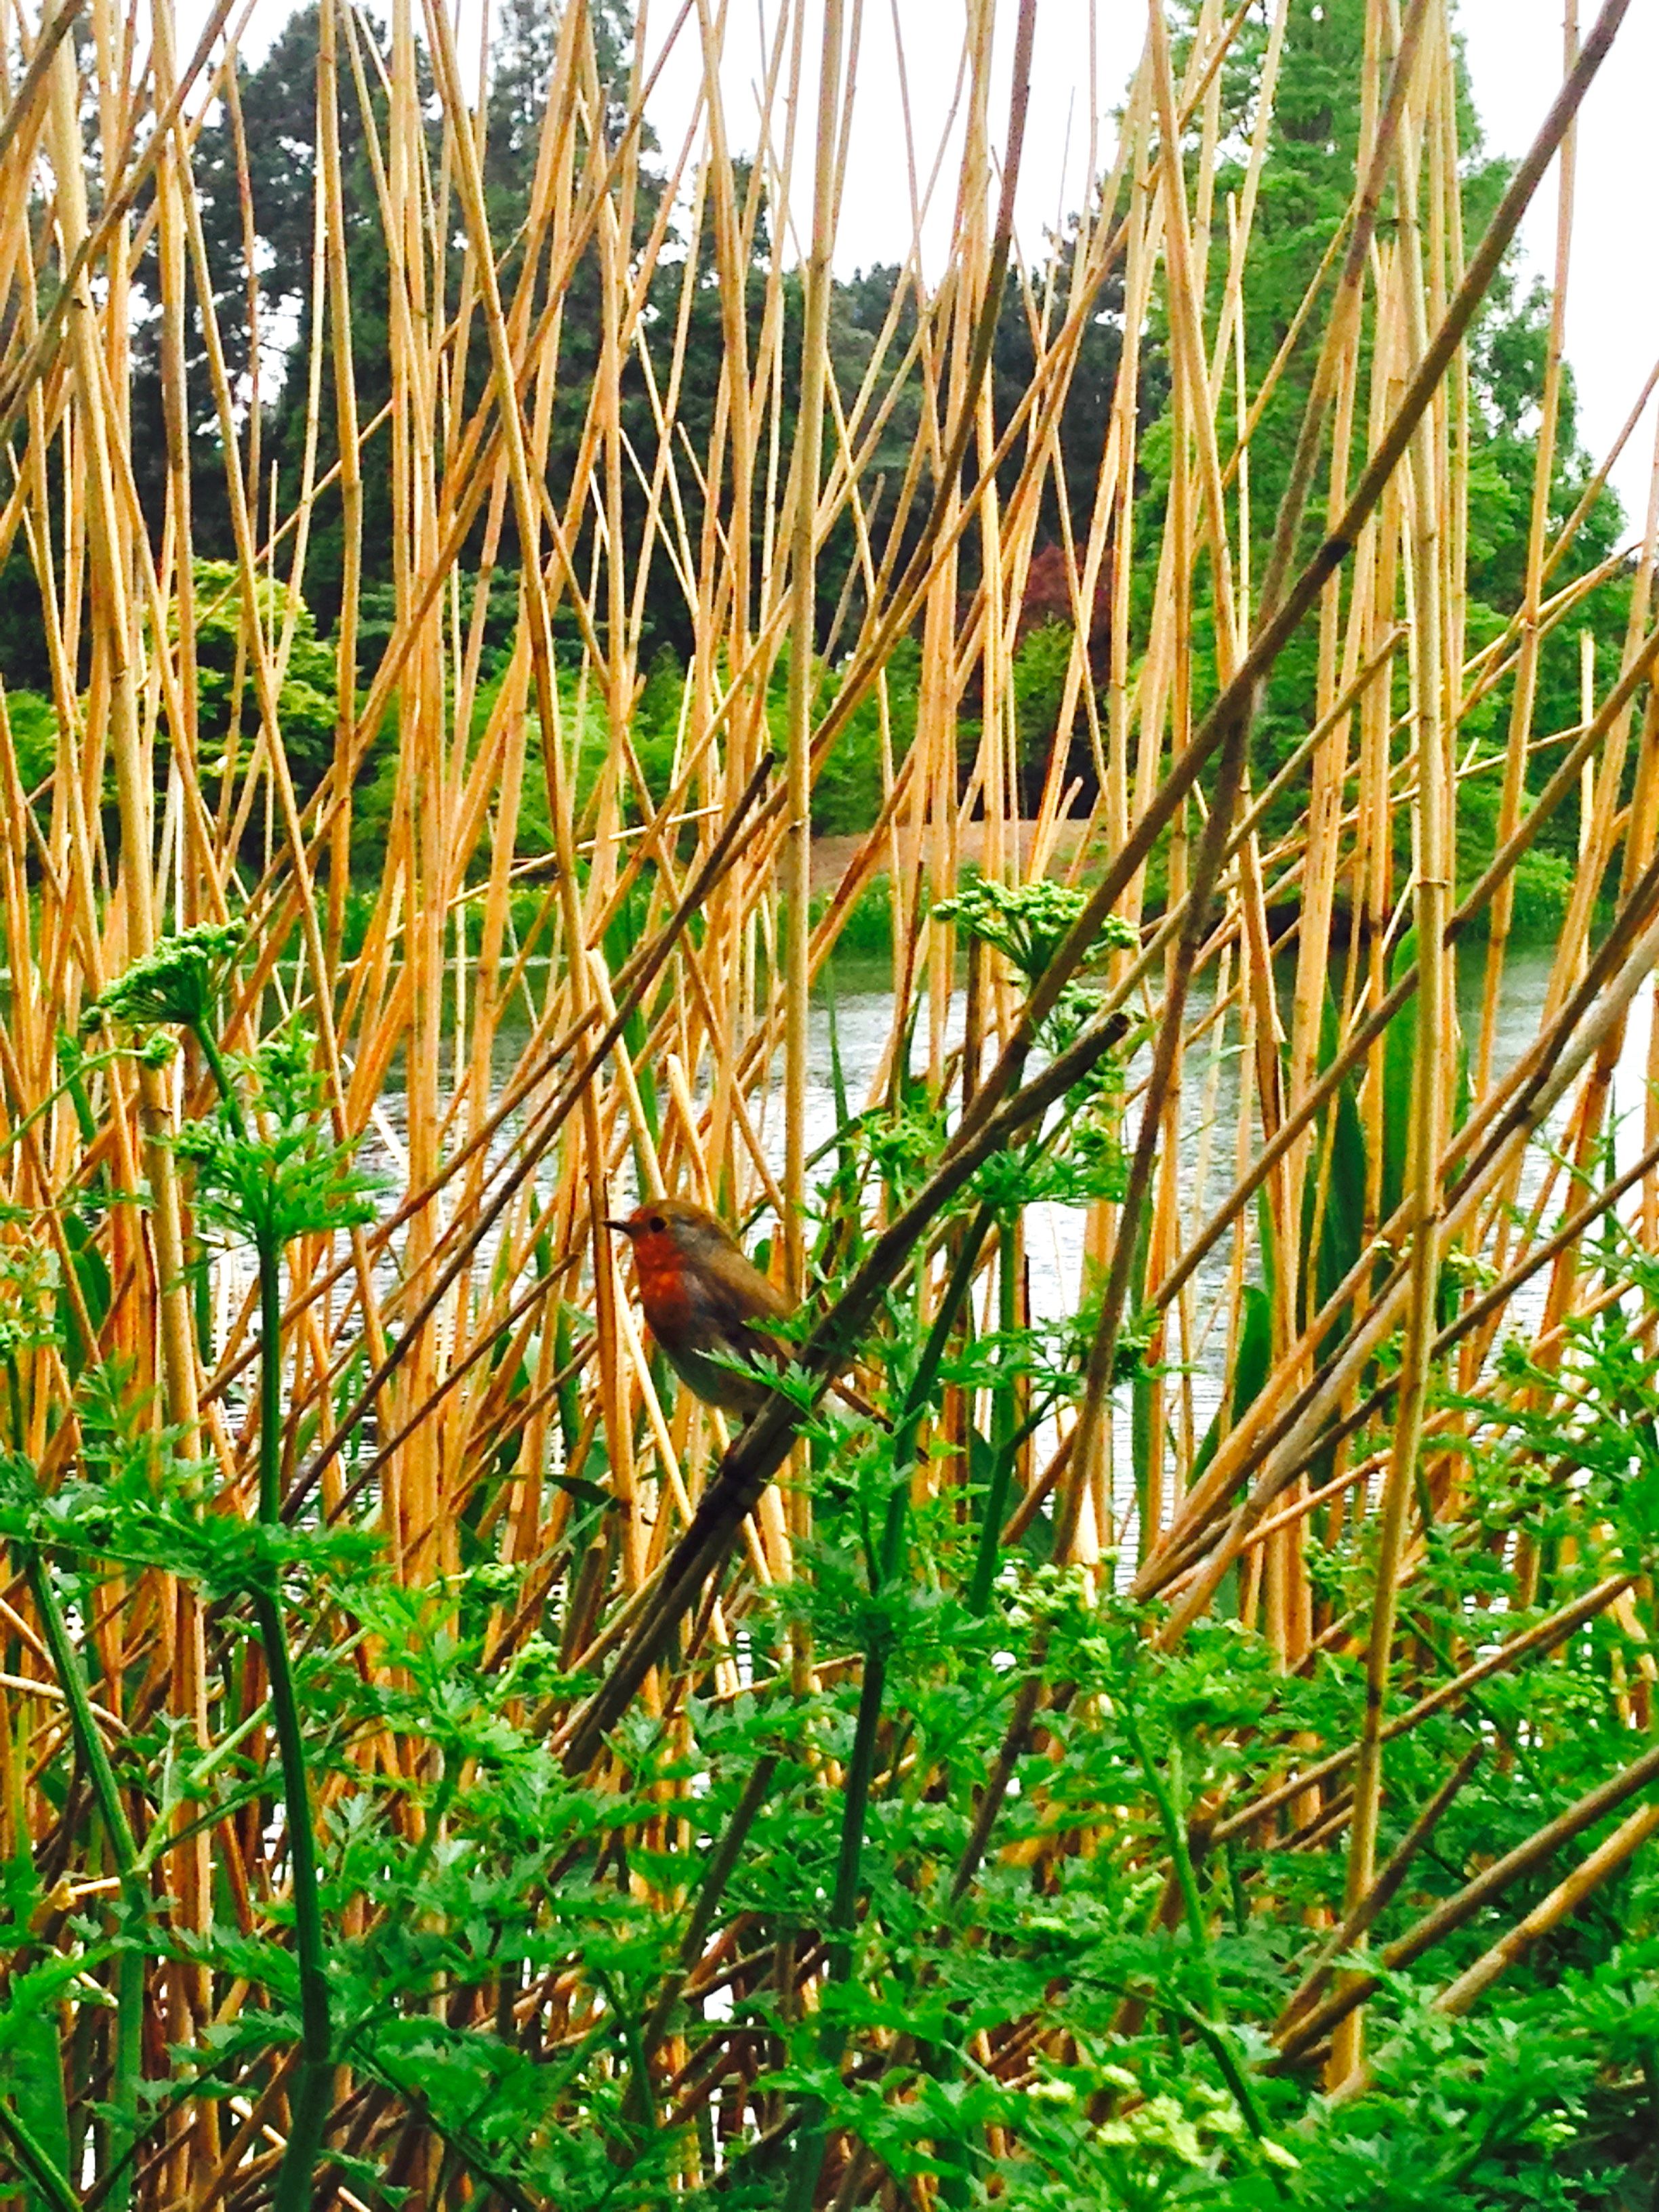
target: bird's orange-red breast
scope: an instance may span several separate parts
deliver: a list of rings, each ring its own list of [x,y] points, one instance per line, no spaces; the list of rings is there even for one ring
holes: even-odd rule
[[[712,1212],[689,1201],[665,1199],[648,1201],[610,1226],[629,1238],[641,1304],[652,1334],[679,1378],[703,1402],[747,1420],[768,1395],[764,1382],[732,1370],[731,1361],[752,1367],[778,1363],[781,1347],[763,1332],[768,1323],[785,1318],[793,1310],[788,1299],[750,1262],[725,1224]]]

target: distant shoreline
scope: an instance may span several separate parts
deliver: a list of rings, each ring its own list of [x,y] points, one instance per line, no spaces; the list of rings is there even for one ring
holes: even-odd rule
[[[866,835],[816,835],[811,841],[811,883],[813,894],[832,892],[842,880],[848,866],[866,842]],[[978,866],[982,860],[986,824],[981,818],[960,825],[957,834],[957,860]],[[1055,824],[1053,849],[1059,858],[1069,860],[1086,834],[1090,826],[1086,818],[1069,817]],[[1030,854],[1037,826],[1034,821],[1023,821],[1018,825],[1022,860]],[[879,864],[872,872],[871,881],[885,877],[889,871]]]

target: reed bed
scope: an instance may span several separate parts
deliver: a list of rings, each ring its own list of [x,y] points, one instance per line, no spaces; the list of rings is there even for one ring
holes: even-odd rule
[[[918,228],[855,389],[831,372],[827,334],[860,0],[773,10],[758,156],[726,107],[720,9],[650,21],[624,83],[601,84],[593,23],[559,15],[528,213],[494,236],[471,64],[442,9],[396,3],[385,46],[338,0],[321,0],[313,314],[300,337],[310,411],[297,495],[274,499],[245,363],[259,332],[211,264],[191,166],[244,20],[223,0],[192,54],[167,3],[15,13],[1,131],[0,555],[27,562],[53,672],[56,757],[33,782],[0,715],[4,1030],[0,1030],[5,1534],[0,1792],[9,1953],[0,2037],[0,2153],[29,2201],[190,2208],[349,2203],[1068,2202],[1055,2178],[1086,2136],[1092,2203],[1113,2160],[1161,2173],[1169,2051],[1213,2081],[1202,2154],[1292,2187],[1291,2145],[1399,2057],[1401,1975],[1419,1976],[1421,2022],[1476,2012],[1493,1986],[1627,1877],[1658,1823],[1644,1501],[1651,1474],[1659,1109],[1617,1122],[1622,1055],[1658,1072],[1655,513],[1629,552],[1587,570],[1553,505],[1575,117],[1625,0],[1571,31],[1558,104],[1488,225],[1468,235],[1445,0],[1371,0],[1352,204],[1264,380],[1246,280],[1288,6],[1268,31],[1247,143],[1223,141],[1221,88],[1249,9],[1201,0],[1189,24],[1155,6],[1097,188],[1045,276],[1023,259],[1011,213],[1024,140],[1034,0],[967,10],[948,257],[931,282]],[[793,1378],[741,1436],[673,1388],[605,1222],[637,1197],[678,1194],[768,1239],[776,1279],[808,1302]],[[1468,631],[1470,335],[1529,197],[1559,191],[1562,218],[1523,586],[1500,635]],[[872,882],[891,904],[891,1036],[816,1158],[812,1010],[844,1001],[838,943]],[[187,393],[210,398],[234,554],[219,617],[234,623],[237,702],[223,758],[200,744],[204,571],[195,565]],[[1034,826],[1021,832],[1018,624],[1057,514],[1073,640]],[[298,784],[283,740],[307,548],[325,527],[343,547],[331,759]],[[1561,810],[1578,810],[1580,860],[1534,1029],[1504,1030],[1522,855]],[[884,805],[827,900],[811,896],[814,781],[872,700],[884,743]],[[389,292],[388,407],[359,395],[342,117],[366,136]],[[634,738],[650,578],[670,571],[691,641],[665,797]],[[1060,431],[1093,319],[1121,316],[1121,351],[1082,532]],[[1628,580],[1628,625],[1590,641],[1577,723],[1535,717],[1540,659],[1608,574]],[[134,283],[155,284],[166,397],[164,485],[146,515],[129,392]],[[1292,830],[1250,741],[1267,683],[1293,645],[1311,668]],[[704,77],[690,140],[652,155],[641,133],[653,57],[701,41]],[[1035,1206],[1063,1202],[1086,1261],[1058,1318],[1032,1310]],[[1287,376],[1307,392],[1276,518],[1252,507],[1252,440]],[[366,485],[390,515],[396,577],[385,645],[362,644]],[[366,763],[395,728],[395,787],[371,877],[350,867]],[[720,317],[713,434],[684,434],[695,309]],[[1012,287],[1036,362],[1028,386],[993,398],[991,344]],[[1457,810],[1474,773],[1501,787],[1482,871],[1459,878]],[[574,368],[562,308],[579,276],[602,300],[597,358]],[[1483,1846],[1458,1823],[1476,1789],[1516,1810]],[[914,735],[896,740],[894,656],[914,645]],[[819,1401],[854,1368],[885,1425]],[[479,684],[491,611],[511,618],[503,680]],[[992,94],[993,40],[1012,21],[1013,97]],[[550,849],[515,841],[532,792]]]

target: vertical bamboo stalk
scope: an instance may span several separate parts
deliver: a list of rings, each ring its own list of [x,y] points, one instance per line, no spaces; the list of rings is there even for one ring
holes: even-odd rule
[[[1452,979],[1443,931],[1450,907],[1455,787],[1444,708],[1441,526],[1446,488],[1437,413],[1431,408],[1421,417],[1412,444],[1409,507],[1415,608],[1412,679],[1418,775],[1413,816],[1414,902],[1419,970],[1407,1199],[1411,1236],[1410,1282],[1393,1442],[1382,1493],[1367,1656],[1364,1718],[1356,1774],[1346,1896],[1347,1910],[1356,1910],[1375,1881],[1382,1788],[1382,1735],[1391,1667],[1407,1518],[1421,1438],[1431,1363],[1442,1235],[1441,1177],[1446,1123],[1446,1055],[1441,1048],[1452,1008]],[[1401,136],[1399,179],[1403,285],[1414,354],[1420,358],[1428,337],[1417,157],[1420,139],[1409,125]],[[1363,2054],[1363,2008],[1356,2007],[1338,2029],[1330,2066],[1334,2081],[1351,2073]],[[1432,110],[1433,80],[1422,90],[1419,113]]]
[[[783,1224],[787,1279],[794,1297],[805,1291],[804,1216],[809,994],[811,864],[811,708],[816,647],[816,533],[828,356],[828,333],[836,216],[836,155],[845,28],[842,0],[824,0],[819,58],[811,250],[802,270],[802,356],[793,478],[787,758],[789,930],[787,983],[785,1197],[788,1211]],[[798,38],[805,35],[805,15],[798,17]]]

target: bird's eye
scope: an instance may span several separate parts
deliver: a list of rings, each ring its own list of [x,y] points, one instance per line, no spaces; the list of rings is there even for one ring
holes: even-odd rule
[[[666,1226],[665,1218],[660,1215],[653,1215],[647,1224],[653,1233],[662,1233]]]

